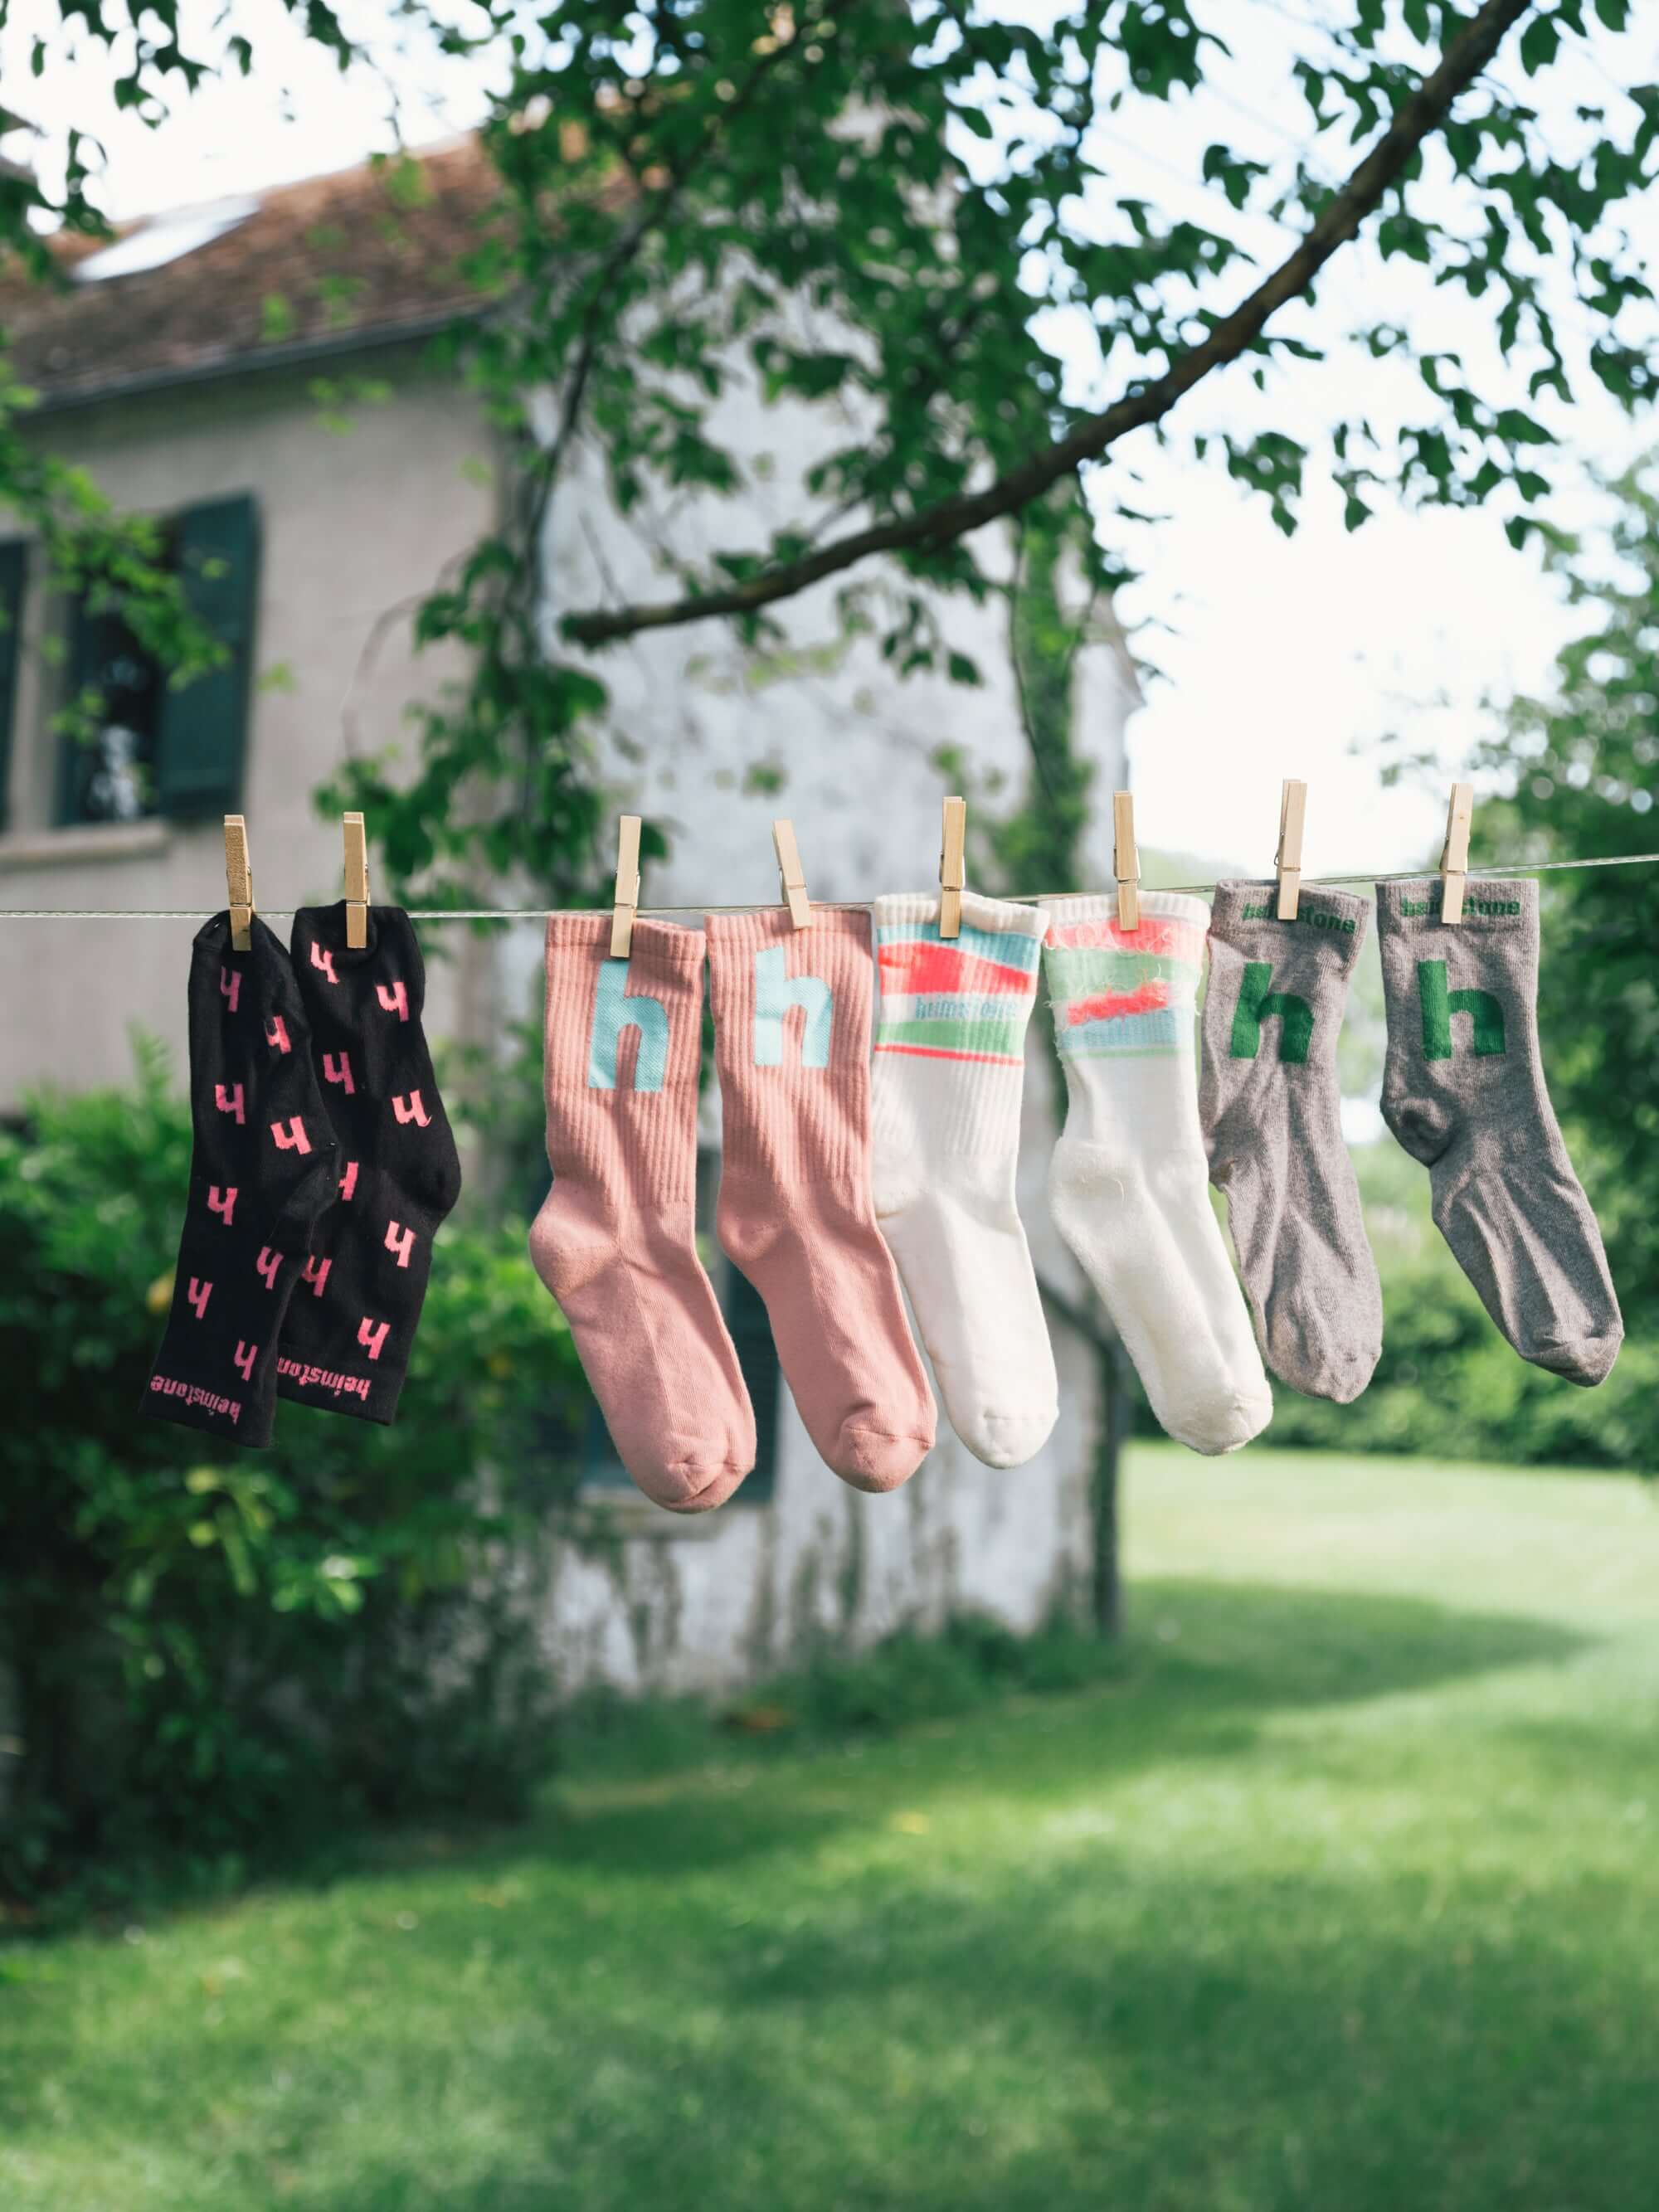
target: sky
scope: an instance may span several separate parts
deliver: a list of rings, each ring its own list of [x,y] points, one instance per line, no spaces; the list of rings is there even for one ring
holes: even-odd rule
[[[1296,536],[1283,538],[1260,502],[1175,441],[1159,447],[1143,433],[1114,465],[1135,471],[1134,501],[1164,519],[1127,549],[1144,572],[1120,609],[1157,672],[1130,734],[1141,842],[1257,871],[1272,863],[1282,776],[1309,781],[1306,871],[1342,873],[1416,866],[1439,844],[1449,779],[1505,696],[1547,689],[1551,662],[1573,622],[1535,555],[1512,550],[1493,512],[1407,514],[1392,507],[1351,537],[1329,485],[1311,483]],[[442,60],[418,42],[399,48],[391,9],[347,0],[347,28],[373,33],[380,70],[343,75],[269,5],[232,0],[217,36],[245,24],[261,41],[255,78],[211,84],[154,130],[110,108],[96,58],[55,64],[37,80],[22,66],[33,32],[57,26],[54,0],[15,0],[0,40],[4,101],[43,126],[48,149],[72,123],[105,143],[101,202],[114,219],[239,195],[358,161],[392,143],[394,101],[406,142],[420,145],[466,129],[481,113],[488,88],[475,64]],[[1287,94],[1287,56],[1334,0],[1212,0],[1205,21],[1250,23],[1212,97],[1108,126],[1111,192],[1145,196],[1170,215],[1212,222],[1266,264],[1285,251],[1290,235],[1263,218],[1231,215],[1198,180],[1203,145],[1218,137],[1285,173],[1305,136],[1301,109]],[[1624,85],[1659,78],[1659,10],[1629,35],[1597,34],[1591,54],[1532,87],[1553,143],[1575,143],[1574,106],[1596,100],[1619,113]],[[1395,296],[1429,343],[1481,349],[1479,313],[1358,258],[1324,282],[1322,313],[1382,313]],[[1589,390],[1562,429],[1563,514],[1589,523],[1598,511],[1590,472],[1628,464],[1654,435]],[[1267,419],[1309,432],[1389,397],[1387,371],[1339,356],[1279,374]],[[1389,732],[1437,751],[1443,767],[1427,786],[1384,789],[1375,743]],[[1110,397],[1089,339],[1060,319],[1044,328],[1080,400]],[[1256,404],[1237,370],[1193,395],[1189,415],[1235,425]],[[185,0],[209,49],[220,0]],[[1007,12],[1039,21],[1054,11],[1046,0],[1002,0]],[[1316,158],[1333,174],[1353,159],[1346,146],[1329,145]],[[1638,216],[1659,249],[1659,216],[1651,203]],[[1512,60],[1498,74],[1520,85]]]

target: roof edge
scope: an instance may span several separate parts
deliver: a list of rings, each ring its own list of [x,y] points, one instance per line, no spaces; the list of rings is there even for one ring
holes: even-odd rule
[[[230,380],[290,367],[411,343],[436,336],[476,316],[476,310],[453,309],[436,313],[234,353],[216,361],[117,377],[55,394],[46,386],[35,386],[36,400],[23,420],[38,420],[164,391]]]

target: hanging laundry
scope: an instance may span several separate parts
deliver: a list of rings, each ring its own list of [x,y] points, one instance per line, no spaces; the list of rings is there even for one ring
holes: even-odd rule
[[[291,936],[292,957],[325,1114],[338,1148],[337,1201],[322,1224],[284,1323],[277,1371],[277,1394],[295,1401],[382,1423],[394,1419],[427,1289],[434,1234],[459,1199],[462,1172],[423,1031],[424,967],[413,926],[396,906],[368,907],[365,947],[349,946],[346,902],[296,912]]]
[[[544,1071],[548,1156],[555,1180],[530,1231],[530,1252],[538,1274],[565,1314],[586,1373],[627,1472],[648,1498],[672,1510],[696,1513],[723,1504],[756,1463],[756,1420],[734,1348],[696,1244],[696,1128],[705,944],[703,932],[657,921],[632,921],[629,957],[610,957],[611,915],[563,913],[547,921]]]
[[[787,909],[707,917],[715,1054],[723,1108],[723,1163],[716,1225],[722,1247],[765,1301],[781,1369],[816,1449],[836,1474],[859,1490],[887,1492],[911,1475],[934,1442],[936,1412],[908,1325],[894,1262],[878,1227],[871,1193],[870,1066],[872,977],[869,915],[817,908],[805,927],[796,927]]]
[[[1216,888],[1209,926],[1210,973],[1204,1011],[1200,1107],[1212,1183],[1228,1198],[1230,1227],[1259,1346],[1271,1371],[1298,1391],[1347,1404],[1368,1385],[1382,1352],[1382,1309],[1380,1280],[1365,1232],[1358,1182],[1342,1133],[1335,1050],[1354,966],[1367,933],[1369,902],[1340,891],[1301,886],[1294,920],[1278,919],[1275,884],[1222,882]]]
[[[1048,919],[1040,910],[962,890],[959,933],[942,940],[938,894],[901,894],[878,898],[874,913],[880,989],[873,1071],[873,1191],[877,1222],[896,1260],[953,1427],[974,1456],[995,1468],[1019,1467],[1040,1449],[1058,1419],[1058,1381],[1042,1307],[1016,1197],[1025,1036]]]
[[[248,922],[249,950],[234,951],[228,911],[210,920],[194,939],[188,987],[190,1095],[193,1138],[191,1176],[169,1320],[144,1400],[149,1413],[246,1445],[267,1444],[273,1425],[279,1338],[288,1309],[336,1187],[336,1146],[313,1073],[307,1023],[288,954],[257,914]]]
[[[1237,1449],[1269,1423],[1272,1396],[1210,1201],[1196,1092],[1194,1024],[1207,913],[1199,899],[1162,891],[1139,896],[1138,928],[1120,929],[1115,896],[1082,896],[1044,901],[1052,927],[1043,958],[1069,1099],[1066,1123],[1053,1158],[1049,1191],[1056,1224],[1101,1298],[1139,1375],[1156,1418],[1172,1437],[1210,1455]]]
[[[1385,1121],[1407,1152],[1429,1169],[1435,1222],[1498,1328],[1522,1358],[1586,1387],[1601,1382],[1613,1366],[1624,1329],[1597,1224],[1567,1155],[1547,1094],[1535,1026],[1540,933],[1537,883],[1470,876],[1463,886],[1462,920],[1443,921],[1440,878],[1380,884],[1376,890],[1389,1032],[1382,1103]]]

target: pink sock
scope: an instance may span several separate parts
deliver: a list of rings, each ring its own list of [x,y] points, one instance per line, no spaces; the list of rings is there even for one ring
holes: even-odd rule
[[[618,1453],[633,1480],[659,1505],[690,1512],[720,1505],[755,1464],[755,1419],[733,1346],[696,1249],[696,1137],[702,1026],[702,933],[661,922],[637,921],[629,961],[609,958],[609,915],[554,915],[547,926],[544,1071],[548,1155],[556,1181],[529,1234],[537,1273],[562,1307]]]
[[[796,932],[783,911],[707,917],[716,1055],[723,1107],[723,1163],[717,1221],[720,1244],[765,1301],[782,1370],[816,1449],[836,1473],[860,1490],[885,1492],[908,1479],[934,1442],[935,1409],[910,1335],[894,1265],[876,1224],[871,1192],[870,1063],[872,984],[870,919],[860,913],[817,910],[808,930]]]

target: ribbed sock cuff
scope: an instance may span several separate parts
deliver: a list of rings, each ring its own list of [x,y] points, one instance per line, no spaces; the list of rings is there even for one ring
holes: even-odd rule
[[[561,1036],[588,1024],[592,1012],[598,969],[611,959],[611,916],[604,913],[566,913],[550,915],[546,927],[546,1013],[550,1023],[558,1015]],[[659,975],[681,993],[699,981],[708,949],[702,931],[660,921],[635,920],[627,967],[631,984]]]
[[[862,910],[815,908],[809,929],[795,931],[785,908],[706,916],[716,1058],[722,1094],[724,1167],[730,1172],[767,1175],[786,1183],[867,1175],[869,1152],[869,1072],[872,977],[870,919]]]
[[[572,913],[550,915],[547,925],[544,1090],[548,1110],[548,1154],[556,1176],[578,1175],[636,1204],[688,1203],[695,1193],[695,1128],[702,1051],[702,969],[707,947],[702,931],[656,921],[636,920],[628,961],[611,961],[610,915]],[[616,994],[600,1006],[601,985]]]
[[[1048,933],[1048,917],[1033,906],[963,893],[961,933],[947,940],[938,934],[939,896],[930,893],[885,895],[874,903],[881,988],[874,1044],[876,1134],[878,1146],[895,1152],[923,1140],[929,1149],[976,1154],[1017,1146],[1026,1029],[1036,988],[1041,943]],[[916,1137],[918,1114],[925,1114],[925,1139]]]
[[[1358,896],[1322,886],[1302,884],[1294,920],[1280,921],[1277,914],[1276,882],[1227,881],[1217,884],[1211,907],[1209,934],[1217,940],[1271,958],[1275,945],[1294,941],[1299,953],[1304,947],[1326,947],[1344,968],[1352,966],[1366,939],[1370,913],[1370,902]]]
[[[1539,888],[1536,879],[1471,877],[1467,878],[1462,923],[1453,926],[1486,932],[1522,932],[1538,934]],[[1443,881],[1437,875],[1380,884],[1375,887],[1379,932],[1387,935],[1441,928]]]
[[[1042,909],[1050,918],[1050,943],[1070,941],[1072,934],[1086,925],[1118,927],[1118,898],[1115,893],[1065,895],[1042,901]],[[1203,900],[1186,893],[1145,890],[1138,896],[1142,929],[1147,919],[1196,928],[1201,935],[1208,922],[1209,910]],[[1140,928],[1121,932],[1124,943],[1134,950]]]
[[[1048,920],[1046,912],[1036,904],[996,899],[965,890],[961,895],[963,926],[983,933],[1030,936],[1041,942],[1048,935]],[[940,903],[939,892],[908,892],[879,896],[874,902],[874,922],[878,931],[903,924],[937,924]]]
[[[1143,893],[1134,930],[1121,926],[1115,894],[1072,896],[1044,902],[1051,916],[1051,934],[1042,958],[1060,1049],[1068,1060],[1129,1055],[1194,1055],[1194,1017],[1204,953],[1207,908],[1197,898],[1171,891]]]

